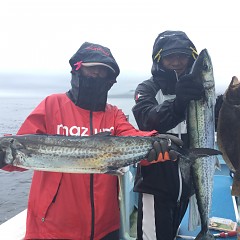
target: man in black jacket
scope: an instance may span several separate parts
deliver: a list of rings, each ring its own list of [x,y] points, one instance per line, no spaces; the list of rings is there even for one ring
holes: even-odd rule
[[[152,57],[153,63],[151,71],[152,77],[138,85],[135,92],[135,100],[136,104],[132,110],[140,130],[156,130],[160,133],[170,133],[180,137],[188,146],[185,117],[188,104],[190,100],[198,100],[203,96],[204,92],[203,86],[193,81],[188,74],[194,61],[198,55],[195,46],[185,33],[181,31],[166,31],[159,34],[154,43]],[[143,166],[139,164],[138,168],[134,190],[139,193],[137,238],[138,240],[145,239],[171,240],[175,238],[179,226],[188,206],[189,198],[193,192],[192,187],[183,182],[180,169],[177,161],[166,161],[164,162]]]

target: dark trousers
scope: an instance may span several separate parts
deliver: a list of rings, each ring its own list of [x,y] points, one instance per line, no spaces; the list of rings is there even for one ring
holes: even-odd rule
[[[176,237],[177,231],[187,209],[188,203],[190,201],[183,201],[179,203],[175,202],[171,202],[163,201],[160,197],[146,194],[148,195],[143,196],[143,194],[139,194],[138,210],[137,231],[137,240],[143,240],[143,234],[148,236],[150,240],[151,239],[164,240],[172,240]],[[145,206],[142,205],[145,204]]]

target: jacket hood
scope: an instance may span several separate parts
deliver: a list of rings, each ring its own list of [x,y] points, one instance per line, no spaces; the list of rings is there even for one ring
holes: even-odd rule
[[[197,50],[195,46],[185,33],[181,31],[169,31],[169,30],[163,32],[159,34],[154,43],[153,47],[152,58],[153,62],[152,69],[151,68],[152,75],[157,75],[158,72],[161,68],[161,58],[168,55],[175,53],[183,53],[188,55],[191,56],[190,66],[192,64],[198,55]]]
[[[78,50],[71,58],[69,62],[74,72],[75,71],[79,69],[81,64],[86,66],[101,65],[108,67],[113,70],[114,75],[115,79],[119,75],[120,71],[119,67],[113,56],[111,52],[108,48],[101,45],[88,42],[84,42]]]
[[[74,104],[84,109],[94,111],[104,111],[106,104],[108,92],[112,86],[116,81],[116,79],[120,72],[118,65],[115,60],[111,53],[110,49],[100,45],[87,42],[85,42],[72,57],[69,61],[72,68],[71,89],[67,93],[68,97],[74,102]],[[111,73],[104,79],[87,77],[82,75],[80,71],[77,71],[83,66],[94,66],[97,65],[101,65],[109,68]]]

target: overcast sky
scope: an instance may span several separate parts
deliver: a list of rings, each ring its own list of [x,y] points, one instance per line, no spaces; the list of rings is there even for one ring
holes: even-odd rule
[[[22,0],[6,0],[0,2],[0,24],[1,28],[0,61],[0,73],[7,73],[16,74],[20,73],[47,74],[69,74],[70,68],[68,61],[84,41],[102,44],[110,48],[120,67],[121,72],[118,81],[122,83],[129,83],[131,76],[135,76],[136,81],[140,82],[150,76],[152,47],[155,39],[160,32],[167,30],[180,30],[185,31],[200,52],[203,48],[207,48],[212,59],[214,70],[216,88],[227,87],[233,75],[240,76],[240,26],[238,0],[216,1],[205,0],[197,1],[190,0],[156,1],[150,0],[144,1],[136,0]]]

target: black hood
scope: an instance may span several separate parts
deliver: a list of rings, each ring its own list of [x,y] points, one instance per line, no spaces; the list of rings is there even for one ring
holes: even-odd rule
[[[190,67],[192,65],[198,54],[196,48],[192,42],[184,32],[180,31],[166,31],[159,34],[154,43],[153,48],[152,57],[153,63],[151,71],[153,76],[157,76],[159,71],[163,71],[164,70],[161,65],[161,58],[170,54],[175,53],[183,53],[188,55],[191,56],[191,60],[189,63]]]
[[[96,44],[85,42],[79,49],[72,57],[69,62],[72,68],[72,75],[71,84],[72,88],[67,92],[68,97],[78,106],[87,110],[96,111],[104,111],[106,106],[107,96],[108,92],[112,86],[116,81],[116,79],[120,72],[118,65],[111,53],[109,49],[103,46]],[[87,78],[81,75],[82,74],[78,71],[84,63],[92,64],[100,63],[109,66],[113,70],[106,79],[97,79]]]
[[[85,63],[102,63],[108,65],[112,68],[113,68],[115,72],[114,74],[115,80],[118,75],[119,75],[120,71],[119,67],[112,54],[109,48],[105,47],[101,45],[88,42],[85,42],[71,58],[69,62],[73,70],[76,70],[76,63],[80,62]]]

